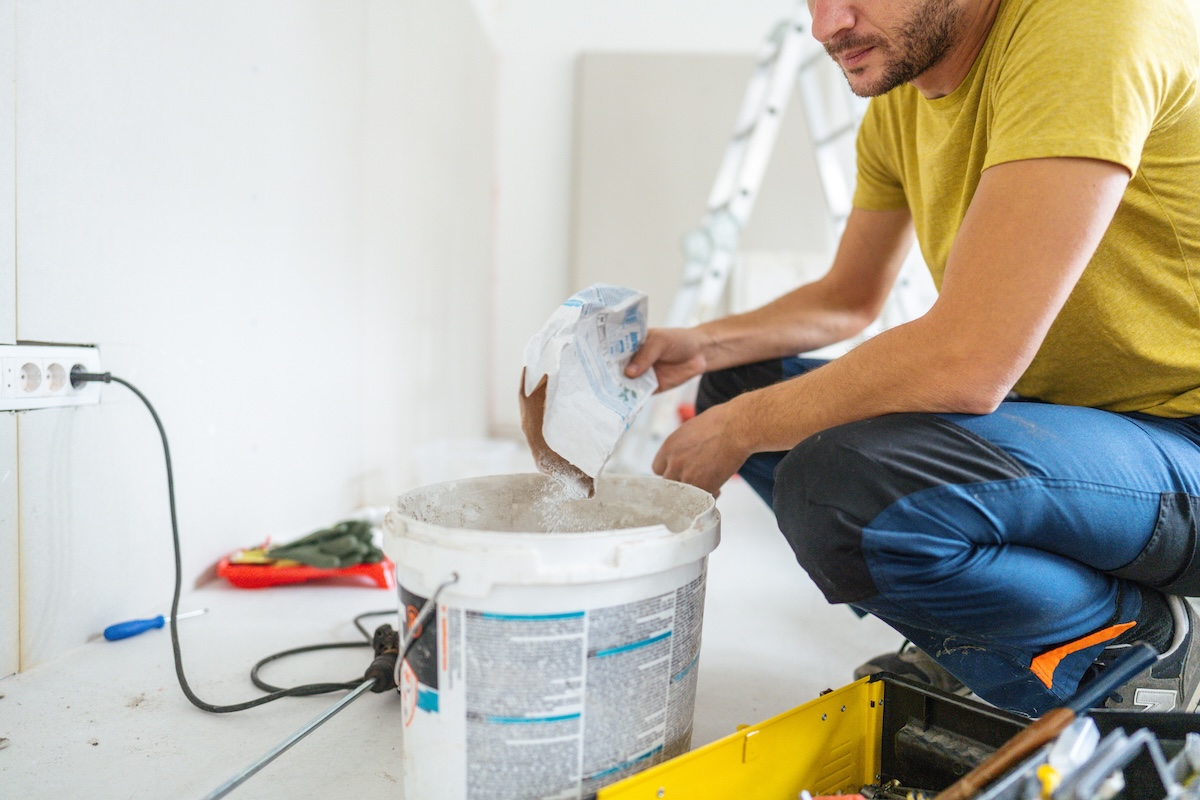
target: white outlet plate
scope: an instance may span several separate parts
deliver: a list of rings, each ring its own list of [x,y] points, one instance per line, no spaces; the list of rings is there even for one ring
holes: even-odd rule
[[[39,344],[19,344],[15,345],[0,345],[0,411],[17,411],[100,403],[100,386],[90,381],[76,388],[71,385],[70,374],[75,365],[81,365],[85,371],[95,373],[102,371],[98,347],[90,346]]]

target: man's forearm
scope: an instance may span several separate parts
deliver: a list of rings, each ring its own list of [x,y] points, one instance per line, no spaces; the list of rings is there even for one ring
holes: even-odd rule
[[[705,357],[709,370],[718,369],[770,359],[796,355],[843,341],[861,332],[876,317],[877,309],[847,307],[822,280],[799,288],[761,308],[702,324],[699,328],[706,338]]]
[[[968,353],[955,352],[954,343],[938,342],[929,335],[932,326],[919,320],[881,333],[834,362],[797,378],[739,396],[727,403],[729,433],[748,452],[785,451],[817,432],[839,425],[891,413],[910,412],[986,413],[994,409],[1010,389],[1005,374],[988,371],[979,359],[972,359]]]

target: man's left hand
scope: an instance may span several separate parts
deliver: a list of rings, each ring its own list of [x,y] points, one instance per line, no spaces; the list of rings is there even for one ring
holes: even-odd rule
[[[728,403],[711,408],[685,423],[665,440],[652,465],[655,473],[665,478],[690,484],[718,496],[723,485],[742,465],[754,450],[743,443],[744,437],[738,429],[737,416],[732,414]]]

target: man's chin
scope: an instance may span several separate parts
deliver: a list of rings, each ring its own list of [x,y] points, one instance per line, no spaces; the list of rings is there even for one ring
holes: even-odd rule
[[[873,97],[883,93],[887,90],[881,91],[877,88],[878,80],[873,81],[862,74],[866,70],[844,71],[843,72],[852,93],[859,97],[866,98]]]
[[[869,98],[884,95],[900,84],[889,80],[888,75],[870,74],[870,70],[865,68],[854,70],[842,70],[851,91],[858,97]]]

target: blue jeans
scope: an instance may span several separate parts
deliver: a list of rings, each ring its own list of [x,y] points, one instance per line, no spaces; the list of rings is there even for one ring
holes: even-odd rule
[[[1006,401],[991,415],[896,414],[840,426],[810,437],[788,452],[755,454],[738,471],[771,507],[798,560],[832,603],[847,603],[879,617],[914,642],[986,701],[1034,717],[1073,695],[1086,669],[1119,634],[1125,642],[1140,610],[1143,586],[1170,594],[1200,596],[1200,417],[1176,420],[1025,401]],[[791,358],[711,373],[701,381],[698,409],[820,366],[824,361]]]

